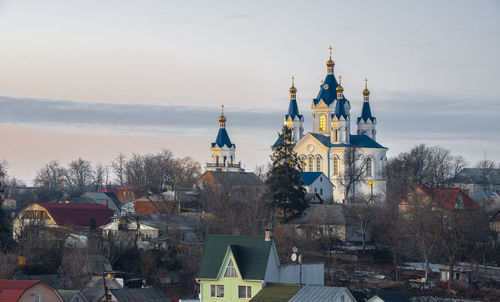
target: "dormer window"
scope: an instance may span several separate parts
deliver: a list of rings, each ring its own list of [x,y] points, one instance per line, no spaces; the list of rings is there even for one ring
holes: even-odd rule
[[[224,277],[231,278],[237,278],[238,276],[234,265],[232,261],[232,259],[230,259],[225,272],[224,275]]]

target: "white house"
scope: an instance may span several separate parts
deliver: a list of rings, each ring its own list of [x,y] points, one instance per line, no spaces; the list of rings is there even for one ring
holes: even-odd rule
[[[328,177],[324,173],[320,172],[301,172],[301,178],[306,188],[306,193],[317,193],[323,201],[329,203],[333,202],[333,192],[335,187]]]

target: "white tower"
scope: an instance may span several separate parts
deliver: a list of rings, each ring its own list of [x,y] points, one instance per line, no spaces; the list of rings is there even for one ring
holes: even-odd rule
[[[377,122],[375,117],[373,117],[371,111],[369,102],[369,98],[370,92],[367,87],[367,79],[365,79],[365,88],[363,91],[363,104],[361,116],[357,118],[357,128],[358,126],[357,135],[366,135],[375,141],[376,141],[376,126]]]
[[[297,90],[294,85],[294,77],[292,77],[292,85],[289,90],[290,92],[290,101],[289,105],[288,112],[284,117],[284,125],[292,129],[292,134],[293,142],[295,143],[303,137],[304,133],[303,122],[304,124],[304,119],[303,115],[300,115],[296,99],[296,94]]]
[[[219,118],[219,131],[217,136],[216,141],[211,144],[211,163],[207,163],[206,170],[209,171],[236,172],[240,172],[245,171],[241,167],[241,163],[237,163],[235,158],[235,154],[236,146],[232,144],[225,127],[225,124],[227,120],[223,113],[224,111],[224,104],[221,107],[221,115]]]

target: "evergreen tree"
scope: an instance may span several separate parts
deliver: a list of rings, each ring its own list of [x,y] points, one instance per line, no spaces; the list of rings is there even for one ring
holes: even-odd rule
[[[304,185],[301,179],[301,163],[298,156],[293,150],[294,146],[292,138],[292,129],[284,125],[281,133],[279,135],[278,144],[273,148],[272,163],[272,167],[267,175],[266,191],[267,201],[272,208],[280,211],[281,221],[286,222],[300,215],[308,206],[305,200],[305,192]]]

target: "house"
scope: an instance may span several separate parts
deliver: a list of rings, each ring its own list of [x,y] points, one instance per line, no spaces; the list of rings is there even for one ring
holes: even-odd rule
[[[432,203],[433,209],[438,209],[448,211],[456,209],[473,209],[478,207],[478,203],[468,196],[465,192],[458,188],[433,188],[425,186],[419,186],[405,198],[401,201],[399,206],[400,210],[405,211],[410,203],[413,201],[417,201],[427,203]]]
[[[110,289],[111,295],[112,296],[111,301],[122,302],[134,302],[138,301],[161,302],[168,302],[170,301],[167,297],[161,290],[153,288],[124,288],[120,289]]]
[[[299,265],[292,264],[281,265],[278,256],[270,231],[266,231],[266,236],[243,236],[209,235],[207,237],[196,280],[200,283],[200,301],[234,301],[240,299],[249,299],[255,296],[268,283],[314,284],[323,286],[324,278],[324,264],[302,264],[300,269]]]
[[[88,192],[84,194],[81,196],[87,198],[92,201],[92,204],[100,204],[108,206],[111,209],[117,214],[119,214],[120,213],[121,203],[117,196],[114,193],[110,192]]]
[[[300,236],[307,236],[322,237],[326,236],[331,239],[335,238],[345,242],[350,242],[361,241],[362,230],[357,217],[343,204],[336,204],[310,204],[301,217],[296,218],[290,221],[288,224],[293,226],[296,233]]]
[[[65,302],[90,302],[84,294],[78,290],[63,290],[59,289],[58,291],[59,293],[62,297]]]
[[[134,239],[138,232],[139,240],[146,241],[152,239],[157,238],[160,230],[156,227],[151,226],[140,217],[138,216],[134,217],[130,215],[120,216],[120,217],[116,219],[112,219],[102,226],[101,227],[104,236],[107,237],[111,235],[114,238],[125,238]]]
[[[13,221],[13,238],[16,240],[26,226],[39,226],[45,228],[57,228],[71,230],[79,230],[88,228],[95,223],[95,227],[100,227],[114,215],[114,211],[103,205],[97,204],[77,204],[43,203],[33,203],[24,208]]]
[[[146,195],[148,191],[147,189],[147,185],[137,185],[127,184],[129,185],[124,185],[116,189],[118,200],[119,198],[120,202],[124,202],[130,200],[134,200],[137,198],[142,197]]]
[[[123,283],[118,281],[116,278],[104,278],[101,276],[93,276],[86,284],[81,291],[85,295],[89,301],[96,302],[107,301],[111,298],[111,294],[109,291],[112,289],[119,289],[123,288]],[[106,299],[105,294],[105,286],[108,291],[107,295],[109,299]]]
[[[491,169],[469,168],[464,168],[458,175],[455,181],[458,187],[459,187],[467,193],[471,195],[480,192],[500,192],[500,169]]]
[[[302,182],[304,183],[307,193],[318,193],[322,200],[326,201],[328,203],[333,203],[333,192],[335,187],[328,177],[321,172],[302,172],[301,175]]]
[[[268,284],[265,288],[260,291],[255,297],[250,300],[250,302],[307,302],[311,301],[320,302],[356,302],[356,300],[347,288],[343,287],[332,287],[308,285],[302,287],[297,284]]]
[[[368,300],[366,301],[369,302],[411,302],[408,298],[401,294],[397,292],[393,292],[389,293],[385,293],[376,295]]]
[[[473,280],[473,270],[463,267],[457,268],[459,267],[453,269],[453,276],[452,280],[454,280],[463,286],[468,286],[472,284]],[[440,273],[440,283],[444,288],[450,279],[450,269],[448,268],[441,268],[439,269]]]
[[[30,301],[40,302],[44,301],[59,302],[64,302],[62,297],[56,289],[39,280],[12,280],[0,279],[0,301],[6,301],[4,302],[13,301],[11,302],[17,301],[26,302]]]

